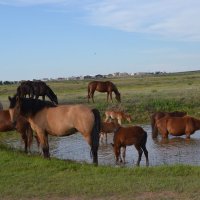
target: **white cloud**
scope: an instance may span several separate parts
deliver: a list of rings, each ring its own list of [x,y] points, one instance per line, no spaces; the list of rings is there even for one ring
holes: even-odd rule
[[[97,25],[110,27],[124,31],[146,33],[150,33],[168,37],[183,39],[198,40],[200,39],[200,0],[175,0],[177,1],[171,0],[145,0],[141,1],[131,0],[115,1],[117,0],[105,0],[98,3],[89,4],[87,8],[88,12],[88,18],[92,24]]]
[[[44,5],[49,4],[59,6],[63,9],[70,5],[70,9],[78,9],[83,11],[85,18],[90,24],[98,26],[104,26],[112,28],[123,31],[155,34],[155,35],[183,40],[200,40],[200,0],[140,0],[103,0],[99,1],[95,0],[0,0],[0,4],[14,5],[21,6]]]

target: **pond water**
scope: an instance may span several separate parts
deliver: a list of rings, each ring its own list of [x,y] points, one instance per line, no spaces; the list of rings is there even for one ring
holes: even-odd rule
[[[200,165],[200,131],[197,131],[192,135],[190,140],[186,140],[184,136],[182,137],[174,137],[170,136],[168,140],[162,141],[160,136],[157,140],[152,140],[151,133],[151,129],[149,125],[142,125],[142,126],[148,134],[147,145],[147,149],[149,153],[149,158],[150,166],[178,164],[183,164]],[[81,162],[93,163],[90,154],[90,148],[84,139],[81,134],[78,133],[73,135],[65,137],[49,137],[49,141],[50,151],[51,157],[55,157],[60,159],[69,160],[75,160]],[[113,134],[108,134],[108,140],[106,144],[106,142],[100,143],[98,154],[99,158],[99,165],[115,165],[115,160],[112,146],[110,144],[113,138]],[[20,138],[20,135],[13,132],[7,133],[0,133],[0,143],[7,144],[15,148],[19,149],[23,149],[24,145]],[[136,164],[137,159],[138,155],[136,150],[134,146],[128,146],[126,152],[126,161],[125,166],[130,167]],[[37,146],[34,140],[32,148],[31,148],[33,152],[38,152]],[[141,166],[145,166],[145,157],[143,154],[141,162]]]

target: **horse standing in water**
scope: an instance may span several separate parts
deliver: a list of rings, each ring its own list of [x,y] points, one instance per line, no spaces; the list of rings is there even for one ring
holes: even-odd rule
[[[25,145],[24,148],[25,152],[27,153],[29,149],[30,152],[30,147],[32,143],[33,133],[32,129],[31,128],[29,123],[24,117],[20,116],[18,118],[15,125],[11,122],[10,113],[9,115],[9,110],[1,110],[0,113],[0,132],[4,132],[11,131],[15,130],[20,133]]]
[[[190,137],[190,135],[195,134],[193,133],[197,130],[200,130],[200,120],[190,116],[178,117],[172,117],[166,116],[160,119],[161,120],[156,121],[156,126],[163,138],[168,138],[169,133],[170,134],[174,136],[179,136],[186,135],[186,138],[189,139]]]
[[[175,111],[173,112],[156,112],[152,114],[150,118],[151,122],[152,132],[152,138],[157,138],[158,134],[158,130],[156,125],[156,121],[166,116],[171,117],[182,117],[186,115],[188,113],[180,111]]]
[[[94,93],[95,91],[102,92],[102,93],[107,92],[107,103],[108,101],[110,96],[110,99],[113,103],[112,96],[112,92],[114,92],[116,97],[115,97],[118,102],[121,102],[121,96],[115,84],[110,81],[93,81],[88,84],[88,103],[90,98],[92,98],[93,104],[94,102]]]
[[[75,133],[80,132],[91,147],[91,151],[93,156],[93,163],[98,164],[98,155],[97,155],[99,143],[99,135],[101,123],[100,112],[96,109],[92,109],[84,105],[63,105],[57,106],[51,102],[47,101],[43,101],[38,99],[33,99],[19,98],[15,96],[13,98],[9,98],[10,102],[10,106],[9,109],[12,121],[14,122],[18,119],[19,115],[24,116],[30,123],[32,128],[36,133],[42,148],[44,157],[49,158],[50,157],[49,150],[48,135],[59,136],[67,136]]]
[[[117,125],[114,131],[114,139],[113,137],[114,144],[111,145],[113,146],[116,159],[116,164],[120,158],[121,163],[123,161],[125,164],[125,158],[126,146],[134,145],[138,152],[138,156],[137,165],[138,167],[140,164],[141,159],[143,152],[144,152],[146,159],[146,166],[148,166],[149,165],[148,152],[146,148],[147,137],[147,133],[143,128],[139,126],[135,126],[123,127],[119,125],[117,129]],[[123,150],[122,154],[123,160],[121,158],[121,148],[123,148]]]

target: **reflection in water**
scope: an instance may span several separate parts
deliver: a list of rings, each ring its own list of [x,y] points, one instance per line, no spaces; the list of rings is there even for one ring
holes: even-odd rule
[[[167,164],[183,164],[200,165],[200,131],[198,131],[192,136],[190,140],[186,140],[184,136],[182,137],[174,137],[170,136],[168,140],[162,140],[160,136],[157,140],[152,140],[151,133],[151,129],[149,125],[142,126],[148,133],[147,145],[147,149],[149,152],[149,156],[150,166],[160,165]],[[66,137],[49,137],[50,152],[51,156],[63,159],[78,160],[76,161],[83,162],[92,163],[92,160],[90,156],[90,147],[84,139],[81,134],[76,134]],[[99,150],[99,165],[115,165],[115,160],[113,150],[111,144],[113,135],[108,133],[108,139],[107,143],[100,143]],[[24,145],[20,138],[20,136],[14,132],[7,133],[0,133],[0,143],[5,143],[10,145],[15,148],[19,148],[23,150]],[[136,163],[138,155],[136,150],[134,146],[128,146],[126,152],[126,162],[125,166],[132,166]],[[142,156],[141,166],[145,166],[145,155]],[[33,151],[38,152],[36,143],[34,143],[32,149]]]

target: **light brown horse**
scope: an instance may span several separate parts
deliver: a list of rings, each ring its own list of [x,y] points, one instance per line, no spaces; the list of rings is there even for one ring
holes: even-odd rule
[[[90,98],[92,98],[93,104],[94,102],[94,95],[95,91],[102,92],[102,93],[107,92],[107,103],[108,101],[110,96],[110,99],[113,103],[112,96],[112,92],[114,92],[116,97],[115,97],[118,102],[121,102],[121,96],[115,84],[110,81],[93,81],[88,84],[88,103]]]
[[[32,128],[36,133],[39,139],[43,152],[45,158],[50,158],[49,150],[48,135],[59,136],[67,136],[75,133],[80,132],[91,147],[91,151],[93,156],[93,163],[98,164],[98,155],[97,155],[99,143],[99,135],[101,123],[100,114],[97,109],[92,109],[84,105],[63,105],[57,106],[51,102],[47,101],[43,101],[38,99],[30,99],[14,97],[13,98],[9,97],[10,101],[10,105],[9,109],[12,121],[16,121],[20,115],[24,116],[30,123]]]
[[[119,125],[120,124],[121,126],[123,119],[124,121],[127,120],[130,124],[132,120],[132,119],[131,115],[126,113],[122,111],[107,110],[106,112],[105,110],[105,117],[106,115],[105,122],[109,121],[109,119],[117,119]]]
[[[126,146],[134,145],[138,152],[138,156],[137,165],[138,167],[140,164],[141,159],[143,152],[144,152],[146,159],[146,166],[148,166],[149,165],[148,152],[146,148],[147,136],[147,134],[142,127],[138,126],[121,127],[120,124],[117,129],[114,130],[114,139],[113,137],[114,144],[111,145],[113,146],[116,159],[116,164],[118,161],[120,157],[120,161],[122,161],[121,158],[121,148],[123,148],[123,153],[122,158],[123,156],[123,162],[125,162],[125,158]]]
[[[15,125],[11,122],[10,113],[9,115],[9,110],[1,110],[0,113],[0,132],[4,132],[11,131],[15,130],[20,133],[25,145],[24,148],[25,152],[27,153],[29,149],[30,152],[30,147],[32,142],[33,134],[33,132],[31,128],[29,123],[24,117],[20,116],[19,117],[17,120]]]
[[[174,136],[179,136],[186,135],[186,138],[190,139],[190,135],[194,134],[195,131],[200,129],[200,120],[190,116],[178,117],[171,117],[167,116],[162,118],[161,119],[156,121],[156,125],[163,138],[168,138],[169,133],[170,134]]]
[[[152,138],[157,138],[158,134],[158,130],[156,126],[156,121],[166,116],[171,117],[182,117],[186,115],[188,113],[180,111],[179,111],[176,111],[172,112],[157,112],[153,113],[150,117],[152,130]]]

